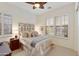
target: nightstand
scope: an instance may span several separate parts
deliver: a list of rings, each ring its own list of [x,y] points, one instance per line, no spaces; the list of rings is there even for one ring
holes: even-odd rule
[[[11,38],[10,41],[10,49],[13,51],[17,49],[21,48],[21,44],[19,40],[20,39],[16,39],[16,40],[13,38]]]

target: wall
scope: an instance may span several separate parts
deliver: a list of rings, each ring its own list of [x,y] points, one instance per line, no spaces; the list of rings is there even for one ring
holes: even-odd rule
[[[57,37],[59,38],[55,37],[52,36],[51,38],[53,43],[59,45],[66,47],[71,49],[76,50],[75,44],[76,46],[75,39],[75,35],[74,37],[75,33],[74,35],[75,31],[75,28],[74,30],[75,26],[75,14],[74,16],[75,12],[75,4],[73,3],[71,4],[70,4],[60,8],[47,12],[41,15],[38,15],[37,17],[37,21],[36,22],[38,26],[45,25],[46,23],[46,19],[52,18],[52,17],[56,16],[67,15],[65,14],[69,15],[70,19],[69,20],[69,26],[68,33],[69,31],[68,36],[69,36],[68,39],[62,38]]]
[[[76,8],[76,20],[77,18],[76,23],[76,30],[77,28],[76,33],[77,45],[78,57],[79,55],[79,3],[77,2],[75,6],[76,6],[75,10]]]
[[[79,56],[79,10],[77,11],[77,36],[76,37],[77,38],[77,43],[78,43],[77,45],[78,56]],[[79,8],[78,8],[79,9]]]
[[[36,18],[36,16],[28,11],[26,9],[26,11],[22,9],[17,7],[14,5],[12,5],[8,3],[2,3],[1,1],[0,6],[0,12],[3,13],[7,13],[12,15],[12,20],[13,18],[12,22],[13,20],[12,29],[12,30],[14,34],[17,30],[18,32],[18,23],[22,22],[25,23],[30,23],[35,24]],[[7,37],[8,36],[3,37],[5,36],[1,37],[0,36],[0,41],[2,41],[9,40],[9,36]]]
[[[78,47],[78,40],[79,42],[78,33],[79,33],[78,30],[79,26],[78,28],[78,20],[79,22],[78,17],[78,2],[76,2],[75,5],[75,29],[74,27],[75,31],[75,35],[74,33],[75,39],[74,41],[75,43],[74,42],[75,46],[77,52],[77,54],[79,50]]]

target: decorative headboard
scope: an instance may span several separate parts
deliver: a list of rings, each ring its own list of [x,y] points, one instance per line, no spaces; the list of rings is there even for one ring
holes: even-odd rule
[[[19,23],[19,34],[20,36],[29,38],[30,37],[34,37],[38,36],[38,32],[34,30],[36,29],[35,28],[34,24],[29,24],[23,23]]]

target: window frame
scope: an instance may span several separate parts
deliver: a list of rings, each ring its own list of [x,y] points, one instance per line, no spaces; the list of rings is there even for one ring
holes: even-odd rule
[[[7,36],[11,36],[12,34],[12,16],[9,14],[8,13],[1,13],[0,17],[1,16],[0,22],[1,20],[1,28],[2,26],[1,31],[2,29],[0,37]],[[11,24],[11,33],[9,34],[5,34],[4,31],[4,20],[3,22],[4,18],[4,15],[6,15],[4,14],[9,15],[10,18],[11,16],[11,23],[9,25]]]
[[[53,36],[58,37],[58,38],[64,38],[64,39],[68,39],[69,36],[69,34],[68,35],[69,31],[67,31],[67,37],[64,36],[56,35],[56,17],[60,17],[60,19],[62,19],[62,17],[64,17],[63,19],[64,19],[64,24],[62,23],[63,25],[60,25],[60,27],[64,27],[65,28],[63,25],[65,25],[65,16],[67,16],[68,18],[67,22],[68,24],[67,25],[68,28],[66,29],[69,30],[69,19],[70,19],[69,15],[61,15],[61,16],[56,16],[52,18],[54,19],[54,30],[55,31]],[[47,25],[47,20],[46,20],[46,26],[49,26]],[[48,19],[49,20],[49,19]],[[61,23],[61,22],[60,22]],[[64,34],[65,34],[65,33]]]

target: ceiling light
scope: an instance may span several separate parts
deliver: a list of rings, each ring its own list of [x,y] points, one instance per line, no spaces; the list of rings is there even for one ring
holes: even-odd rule
[[[37,8],[41,7],[40,6],[40,4],[37,3],[33,5],[36,7]]]

